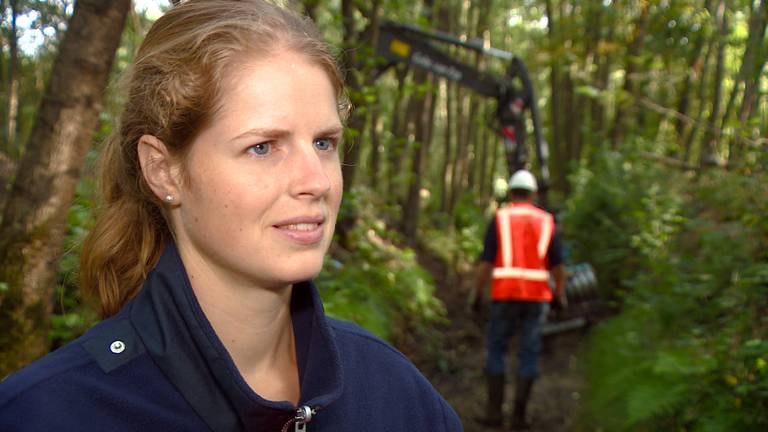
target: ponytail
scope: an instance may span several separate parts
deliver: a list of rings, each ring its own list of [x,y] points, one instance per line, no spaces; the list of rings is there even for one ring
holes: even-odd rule
[[[98,304],[102,319],[116,314],[124,304],[136,296],[148,274],[156,264],[166,244],[172,237],[159,202],[146,185],[135,157],[123,153],[124,146],[119,141],[119,137],[114,135],[102,152],[99,176],[103,206],[98,212],[96,223],[84,240],[81,258],[80,275],[81,289],[86,299]],[[136,181],[125,181],[132,178]]]
[[[117,313],[123,305],[137,295],[147,275],[156,264],[169,236],[164,234],[167,230],[158,232],[157,224],[165,224],[163,220],[158,221],[146,204],[127,199],[123,199],[109,207],[103,212],[85,240],[81,260],[81,288],[86,297],[98,301],[102,318],[108,317]]]

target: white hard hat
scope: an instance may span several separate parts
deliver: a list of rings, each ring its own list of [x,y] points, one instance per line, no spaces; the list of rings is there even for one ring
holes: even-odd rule
[[[509,181],[509,186],[507,187],[511,190],[514,189],[518,189],[527,190],[535,193],[538,189],[537,182],[535,178],[532,173],[526,170],[519,170],[512,175]]]

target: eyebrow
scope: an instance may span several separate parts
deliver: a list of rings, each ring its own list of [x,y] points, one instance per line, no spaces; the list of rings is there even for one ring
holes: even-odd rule
[[[340,124],[320,130],[321,131],[317,134],[321,136],[327,136],[340,135],[344,132],[344,127]]]
[[[287,130],[275,128],[254,128],[246,131],[234,137],[229,141],[233,141],[248,137],[256,136],[261,137],[281,137],[291,134]]]
[[[290,131],[278,128],[252,128],[234,137],[230,141],[238,140],[243,138],[256,136],[261,137],[279,138],[290,135]],[[325,136],[342,135],[344,128],[341,124],[331,126],[320,130],[317,134],[319,136]]]

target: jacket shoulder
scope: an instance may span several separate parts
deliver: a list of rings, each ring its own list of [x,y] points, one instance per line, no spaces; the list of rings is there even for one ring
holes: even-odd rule
[[[357,324],[347,321],[332,318],[328,318],[331,327],[335,332],[337,341],[340,342],[340,348],[343,350],[352,348],[359,354],[367,354],[379,356],[383,355],[391,360],[404,362],[413,367],[409,359],[399,351],[391,345]]]
[[[410,412],[407,421],[410,430],[462,431],[461,423],[456,413],[405,355],[392,346],[356,324],[350,322],[329,318],[330,325],[335,334],[342,360],[346,398],[359,405],[387,407],[388,416],[383,416],[391,420],[398,417],[392,413]],[[376,388],[378,392],[371,392],[370,388]]]
[[[0,383],[0,418],[4,409],[16,402],[27,397],[36,398],[35,394],[45,395],[51,388],[56,387],[61,380],[69,381],[87,371],[86,375],[91,374],[105,374],[126,363],[144,352],[143,346],[128,320],[122,316],[117,316],[99,323],[79,338],[33,362],[24,368],[10,375]]]
[[[44,385],[48,381],[93,361],[80,345],[73,342],[35,361],[29,365],[5,378],[0,384],[0,413],[9,404],[26,393]]]

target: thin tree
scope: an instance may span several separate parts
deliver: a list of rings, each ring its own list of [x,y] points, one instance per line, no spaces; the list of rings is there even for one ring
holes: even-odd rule
[[[428,113],[433,113],[430,106],[433,102],[434,91],[430,88],[425,91],[419,91],[417,96],[411,98],[413,110],[411,118],[414,130],[413,135],[415,139],[411,146],[411,168],[409,181],[405,199],[401,224],[405,237],[410,241],[415,243],[418,239],[417,231],[420,209],[420,193],[423,182],[424,161],[423,163],[424,154],[429,142],[427,125],[432,119]],[[415,70],[413,79],[421,86],[430,87],[430,77],[422,70]]]
[[[722,81],[724,76],[725,60],[725,50],[729,29],[726,13],[726,4],[725,0],[719,0],[717,7],[712,11],[715,18],[717,29],[717,48],[715,70],[715,75],[713,83],[712,105],[700,152],[699,162],[701,166],[717,164],[717,153],[720,136],[720,132],[717,128],[717,120],[720,114],[720,110],[722,89]]]
[[[635,24],[632,39],[626,54],[626,63],[623,90],[625,97],[633,99],[636,95],[638,88],[636,81],[636,76],[640,62],[640,56],[644,46],[649,23],[650,7],[649,2],[642,2],[640,12]],[[626,134],[629,124],[630,115],[628,111],[631,107],[630,102],[618,103],[614,119],[614,123],[611,135],[612,149],[618,149]]]
[[[566,185],[565,165],[566,167],[564,137],[561,115],[562,106],[560,89],[562,80],[560,70],[561,66],[560,57],[556,52],[552,57],[549,76],[550,80],[550,128],[551,134],[550,145],[552,146],[554,157],[552,158],[555,186],[557,189],[564,190]],[[559,18],[554,17],[555,10],[551,0],[546,0],[545,5],[545,11],[547,19],[547,33],[549,46],[554,50],[559,50],[561,45],[560,41]]]
[[[692,156],[694,141],[700,128],[696,126],[701,124],[704,114],[707,78],[711,64],[711,60],[712,54],[715,49],[716,37],[712,37],[707,41],[707,45],[699,75],[699,82],[697,92],[698,107],[696,116],[692,122],[694,126],[690,128],[683,144],[683,155],[682,160],[688,162]]]
[[[11,25],[8,36],[9,48],[8,76],[7,111],[6,136],[6,153],[9,155],[17,154],[15,140],[17,128],[18,110],[19,87],[18,68],[19,70],[18,49],[18,37],[17,20],[19,12],[18,0],[10,0],[11,14]]]
[[[738,74],[744,82],[744,89],[741,105],[738,114],[738,120],[740,128],[745,127],[757,103],[757,94],[763,69],[768,58],[768,49],[765,44],[764,39],[768,22],[768,0],[762,0],[757,8],[752,10],[749,22],[749,32],[741,69]],[[729,145],[729,159],[737,161],[740,157],[740,140],[730,140]],[[735,88],[729,100],[729,105],[735,97]],[[725,123],[728,110],[728,108],[722,122]]]
[[[362,105],[364,89],[373,84],[375,76],[365,64],[364,57],[365,51],[375,46],[380,12],[380,0],[375,0],[367,4],[367,8],[362,4],[349,0],[341,0],[342,13],[343,43],[344,50],[341,56],[342,67],[347,71],[347,83],[349,87],[353,106]],[[353,111],[347,120],[346,127],[352,132],[347,134],[343,159],[342,173],[344,180],[343,186],[345,193],[349,194],[355,184],[357,166],[360,159],[362,139],[367,118],[367,114],[363,111]],[[348,212],[337,224],[337,231],[342,245],[347,246],[347,234],[354,224],[356,216],[352,212]],[[358,12],[367,18],[367,23],[363,30],[359,30],[355,20]]]
[[[693,85],[703,62],[703,50],[705,43],[705,37],[699,31],[696,35],[692,36],[694,39],[693,48],[687,57],[687,65],[685,75],[685,79],[683,83],[682,88],[679,92],[680,96],[677,105],[677,112],[681,115],[675,119],[675,129],[678,139],[682,141],[686,127],[686,123],[684,120],[688,114],[692,91],[693,91]]]

